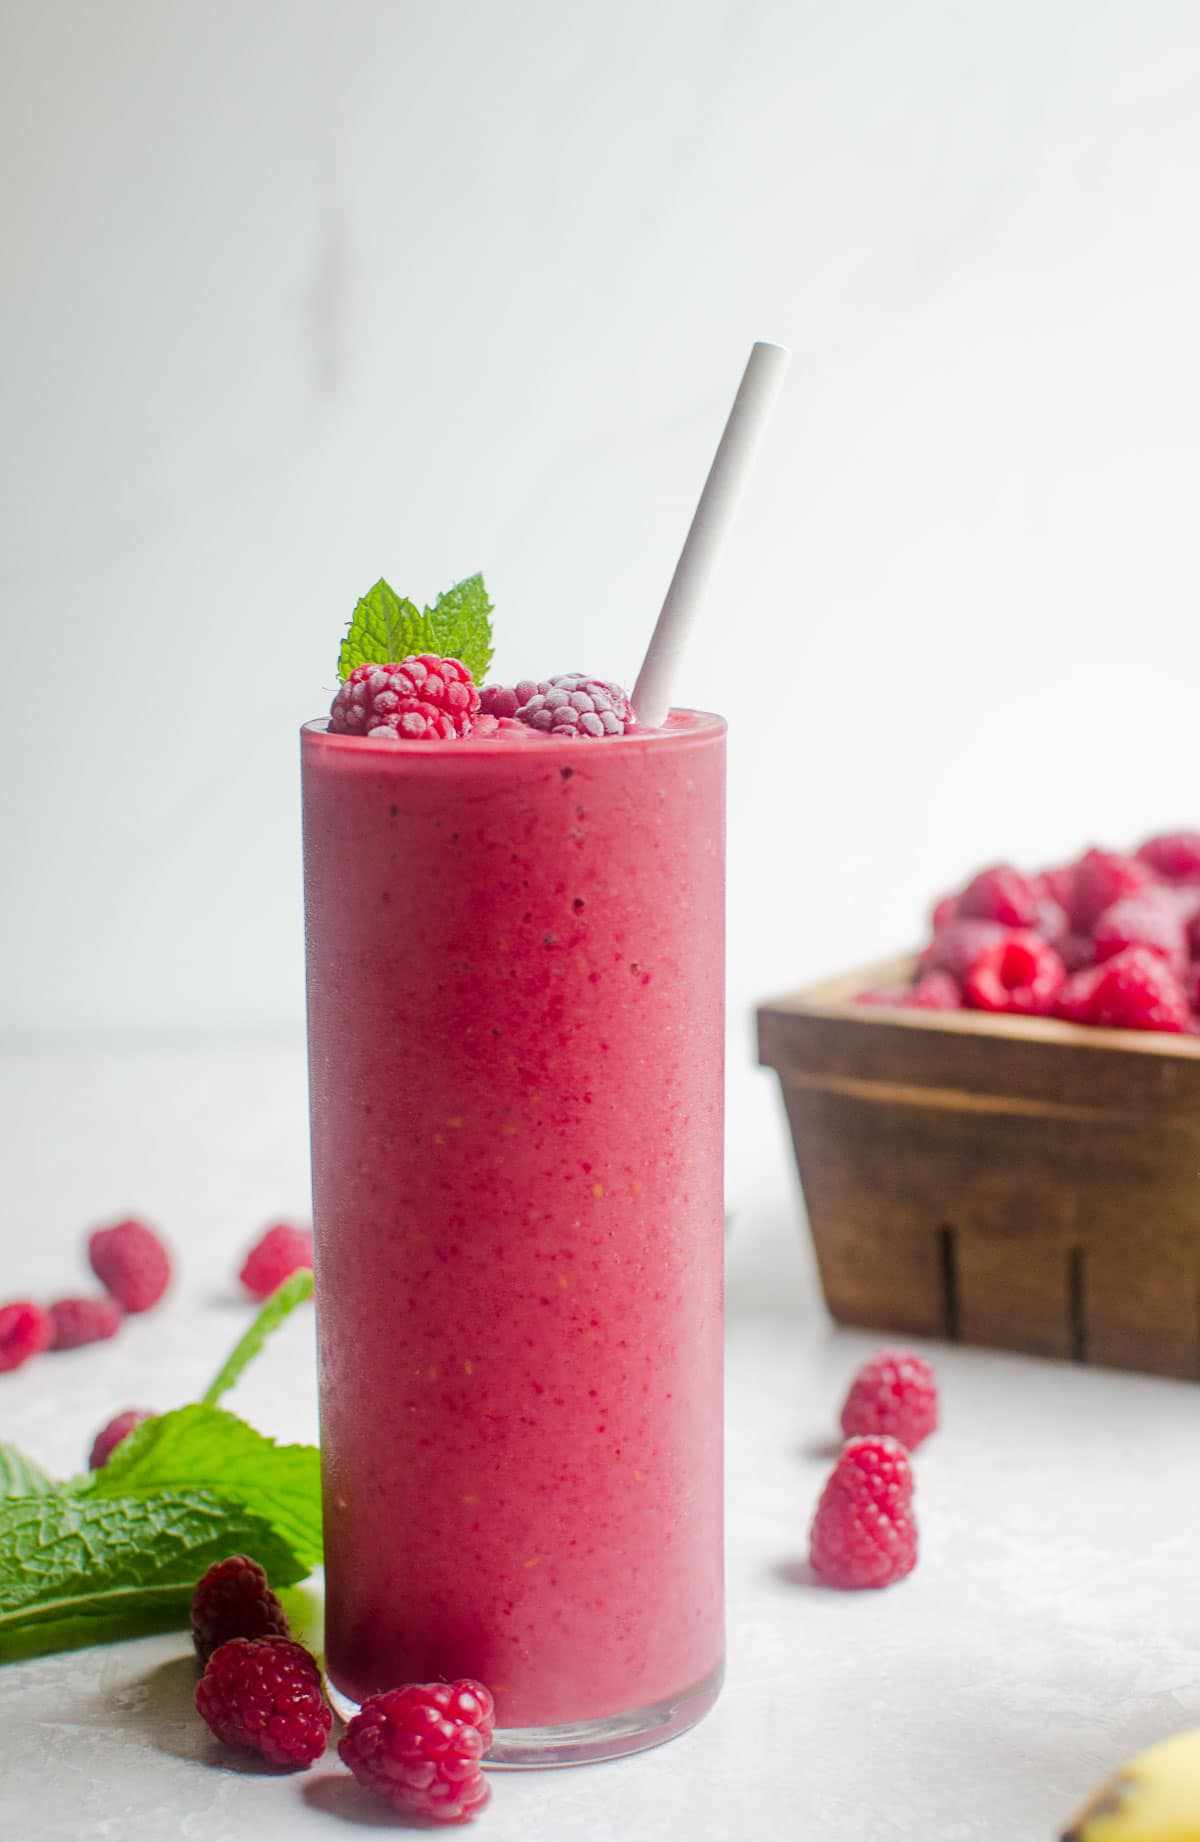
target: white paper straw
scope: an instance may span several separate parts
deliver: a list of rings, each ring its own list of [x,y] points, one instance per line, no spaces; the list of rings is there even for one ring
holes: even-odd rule
[[[638,724],[657,728],[668,715],[679,659],[709,590],[723,546],[734,519],[764,431],[791,357],[787,347],[756,341],[751,352],[647,650],[631,699]]]

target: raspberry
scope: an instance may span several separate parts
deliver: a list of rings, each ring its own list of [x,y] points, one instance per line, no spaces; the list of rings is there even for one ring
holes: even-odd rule
[[[955,920],[938,931],[920,957],[918,970],[923,974],[933,971],[945,971],[961,983],[980,956],[989,946],[1006,938],[1010,930],[993,921],[969,918]]]
[[[1089,934],[1100,915],[1117,900],[1154,880],[1149,867],[1138,860],[1092,848],[1073,866],[1070,899],[1067,905],[1073,931]]]
[[[938,1398],[935,1376],[929,1364],[912,1352],[882,1349],[858,1371],[852,1383],[841,1413],[841,1428],[848,1438],[858,1435],[885,1435],[896,1439],[912,1452],[938,1427]]]
[[[294,1272],[313,1265],[313,1244],[311,1232],[281,1221],[267,1229],[247,1255],[239,1273],[240,1282],[255,1299],[264,1300]]]
[[[559,735],[598,737],[621,734],[634,725],[635,718],[628,697],[619,686],[579,674],[564,674],[550,680],[538,682],[516,711],[519,720],[535,729]],[[518,693],[530,690],[527,683],[517,687]]]
[[[1055,948],[1069,975],[1094,964],[1095,952],[1094,944],[1090,936],[1084,934],[1068,933],[1054,942]]]
[[[422,653],[397,662],[363,664],[355,669],[340,687],[331,706],[329,728],[332,733],[407,740],[447,740],[468,735],[481,700],[468,669],[459,660]]]
[[[1071,924],[1065,908],[1051,896],[1039,894],[1036,899],[1036,917],[1032,929],[1053,946],[1057,947],[1060,940],[1067,938],[1070,934]]]
[[[959,899],[958,917],[996,921],[1010,927],[1023,928],[1033,926],[1037,919],[1038,901],[1029,881],[1012,866],[1001,864],[982,871],[969,883]]]
[[[488,1801],[490,1791],[479,1764],[493,1738],[494,1706],[488,1690],[475,1681],[462,1680],[449,1684],[406,1685],[369,1699],[350,1723],[337,1750],[360,1784],[406,1815],[448,1823],[461,1823],[478,1813]]]
[[[1169,882],[1200,883],[1200,832],[1183,831],[1154,837],[1145,842],[1136,853],[1136,858]]]
[[[528,700],[519,698],[517,688],[497,685],[483,686],[479,692],[481,713],[496,718],[515,718],[520,702]],[[527,694],[533,695],[537,686],[526,686]]]
[[[1188,958],[1184,921],[1173,892],[1162,886],[1152,886],[1119,899],[1098,917],[1093,934],[1095,960],[1099,962],[1107,961],[1130,945],[1143,946],[1156,953],[1179,972]]]
[[[833,1586],[847,1589],[882,1588],[905,1576],[916,1565],[917,1531],[911,1510],[913,1482],[907,1454],[898,1440],[886,1436],[854,1437],[846,1445],[822,1492],[811,1529],[810,1558],[814,1570]]]
[[[202,1664],[207,1662],[214,1652],[233,1639],[290,1638],[290,1627],[285,1611],[270,1586],[262,1566],[246,1555],[235,1555],[210,1566],[192,1591],[191,1624],[194,1647]]]
[[[969,970],[963,988],[965,1002],[972,1009],[1028,1015],[1047,1015],[1052,1007],[1055,996],[1066,978],[1066,969],[1056,951],[1033,932],[1015,932],[985,948]]]
[[[300,1645],[278,1636],[253,1640],[234,1638],[214,1651],[195,1690],[195,1706],[212,1731],[223,1743],[251,1748],[276,1764],[298,1767],[308,1766],[324,1752],[331,1726],[331,1711],[325,1700],[319,1670],[312,1656]]]
[[[166,1248],[156,1233],[140,1220],[126,1220],[92,1234],[89,1241],[89,1255],[92,1269],[105,1288],[126,1313],[140,1313],[154,1306],[165,1292],[171,1276],[171,1264]]]
[[[38,1306],[28,1301],[15,1301],[0,1306],[0,1372],[14,1370],[49,1347],[52,1336],[52,1323],[47,1314]]]
[[[54,1302],[47,1308],[53,1329],[50,1349],[66,1350],[113,1337],[122,1323],[122,1311],[110,1296],[98,1297],[67,1297]]]
[[[1074,875],[1074,865],[1065,865],[1048,868],[1028,879],[1036,897],[1052,900],[1065,911],[1069,910],[1071,904]]]
[[[1187,1034],[1191,1021],[1188,996],[1178,976],[1155,952],[1144,946],[1130,946],[1103,963],[1069,977],[1057,996],[1055,1014],[1065,1020],[1108,1028],[1124,1028]]]
[[[932,930],[935,934],[958,917],[958,897],[954,895],[945,895],[935,902],[931,915]]]
[[[116,1448],[138,1425],[151,1416],[149,1410],[131,1409],[122,1412],[109,1421],[97,1434],[93,1442],[88,1462],[90,1470],[103,1469]]]

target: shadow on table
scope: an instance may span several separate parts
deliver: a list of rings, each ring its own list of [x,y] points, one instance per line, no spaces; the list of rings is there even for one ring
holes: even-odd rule
[[[790,1558],[773,1563],[769,1570],[772,1578],[784,1584],[795,1587],[804,1587],[823,1592],[831,1590],[826,1582],[821,1579],[806,1559]]]
[[[290,1775],[289,1769],[275,1764],[250,1751],[223,1747],[196,1713],[194,1700],[198,1671],[194,1654],[190,1653],[159,1664],[109,1698],[98,1702],[98,1715],[108,1729],[118,1729],[167,1754],[235,1775],[279,1777]]]
[[[446,1825],[404,1817],[367,1791],[347,1773],[324,1775],[307,1779],[302,1788],[303,1799],[310,1808],[348,1824],[364,1828],[445,1831]]]

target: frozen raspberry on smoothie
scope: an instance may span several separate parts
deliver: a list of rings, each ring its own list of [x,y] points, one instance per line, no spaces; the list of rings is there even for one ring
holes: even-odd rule
[[[539,682],[517,710],[518,719],[533,729],[558,736],[602,737],[623,734],[634,725],[634,714],[627,695],[620,686],[580,674],[564,674],[555,678]],[[530,687],[523,684],[517,690],[524,691]]]
[[[333,698],[328,725],[332,733],[395,740],[448,740],[468,735],[480,706],[479,694],[467,668],[456,659],[421,653],[396,662],[362,664],[352,671]]]

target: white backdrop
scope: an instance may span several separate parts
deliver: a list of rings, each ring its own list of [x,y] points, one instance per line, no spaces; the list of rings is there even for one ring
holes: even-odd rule
[[[730,1006],[909,943],[932,894],[982,859],[1050,857],[1084,842],[1200,820],[1195,751],[1200,642],[1196,485],[1200,390],[1200,14],[1190,0],[858,0],[513,0],[113,0],[0,7],[4,684],[0,1025],[11,1034],[296,1031],[303,1016],[295,728],[328,704],[339,635],[356,597],[381,573],[418,598],[482,567],[497,604],[498,672],[509,677],[583,667],[630,683],[751,339],[790,342],[794,368],[681,695],[732,717]],[[734,1117],[767,1109],[745,1028],[735,1035]]]

